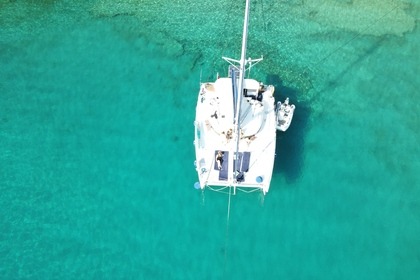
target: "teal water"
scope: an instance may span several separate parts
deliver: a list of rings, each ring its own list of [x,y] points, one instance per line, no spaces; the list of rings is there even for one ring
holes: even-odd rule
[[[419,58],[420,32],[418,26],[420,3],[414,0],[352,1],[325,0],[321,1],[252,1],[248,55],[255,57],[264,55],[264,61],[253,70],[254,77],[275,84],[277,98],[289,96],[297,106],[294,121],[287,133],[278,135],[277,155],[271,188],[267,195],[239,193],[231,199],[229,223],[227,219],[228,197],[219,193],[197,191],[192,187],[197,178],[194,168],[193,125],[196,98],[201,72],[203,81],[215,79],[216,72],[225,73],[226,66],[220,56],[239,56],[243,1],[92,1],[0,1],[0,279],[419,279],[420,273],[420,154]]]

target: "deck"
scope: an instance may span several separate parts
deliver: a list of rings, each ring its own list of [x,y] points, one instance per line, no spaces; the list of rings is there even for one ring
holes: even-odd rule
[[[235,188],[256,188],[267,192],[270,184],[274,161],[275,150],[276,128],[274,108],[274,99],[271,92],[266,91],[261,95],[261,100],[257,100],[259,84],[256,80],[246,79],[244,86],[248,97],[242,98],[241,111],[241,129],[239,133],[238,154],[235,154],[237,144],[233,119],[233,104],[232,83],[230,78],[222,78],[213,83],[206,83],[201,86],[196,112],[195,131],[196,165],[201,187],[210,186],[231,186]],[[222,165],[220,170],[216,161],[217,151],[223,151]]]

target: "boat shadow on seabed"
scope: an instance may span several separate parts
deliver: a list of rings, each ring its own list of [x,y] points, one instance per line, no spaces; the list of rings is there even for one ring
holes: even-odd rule
[[[268,75],[266,80],[268,84],[272,84],[276,88],[275,95],[277,101],[283,101],[288,96],[291,104],[295,104],[296,108],[291,125],[287,131],[285,132],[278,131],[276,141],[276,155],[274,167],[274,174],[284,174],[285,178],[288,183],[293,183],[300,177],[304,158],[304,144],[309,117],[310,117],[311,109],[308,103],[304,102],[297,102],[297,97],[298,93],[295,89],[284,86],[278,75]]]

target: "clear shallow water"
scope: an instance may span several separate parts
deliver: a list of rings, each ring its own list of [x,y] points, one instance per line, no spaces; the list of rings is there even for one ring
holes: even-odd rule
[[[30,278],[219,279],[417,279],[420,274],[420,206],[418,129],[419,123],[418,87],[419,3],[404,5],[397,1],[356,1],[290,2],[265,1],[253,3],[249,55],[266,57],[253,74],[277,86],[276,96],[282,99],[287,95],[298,105],[294,122],[286,134],[279,134],[275,172],[268,196],[239,194],[231,199],[230,226],[226,227],[227,197],[216,193],[194,191],[196,176],[193,166],[193,122],[197,90],[201,72],[203,81],[214,78],[217,71],[224,73],[226,67],[220,55],[238,56],[243,5],[233,1],[182,1],[171,4],[155,1],[92,1],[70,4],[65,1],[21,2],[0,1],[0,208],[0,272],[5,279]],[[227,27],[228,12],[240,11]],[[361,16],[352,24],[348,22],[356,10]]]

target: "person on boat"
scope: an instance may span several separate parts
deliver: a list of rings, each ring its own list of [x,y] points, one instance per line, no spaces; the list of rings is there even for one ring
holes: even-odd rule
[[[227,140],[228,140],[232,139],[233,135],[233,133],[232,129],[229,129],[227,132],[226,136]]]
[[[218,151],[216,157],[216,162],[219,170],[223,169],[222,168],[223,161],[223,157],[224,153],[222,151]]]
[[[261,102],[262,101],[263,97],[262,95],[265,89],[264,88],[264,84],[260,82],[259,88],[258,91],[257,97],[256,99]]]

